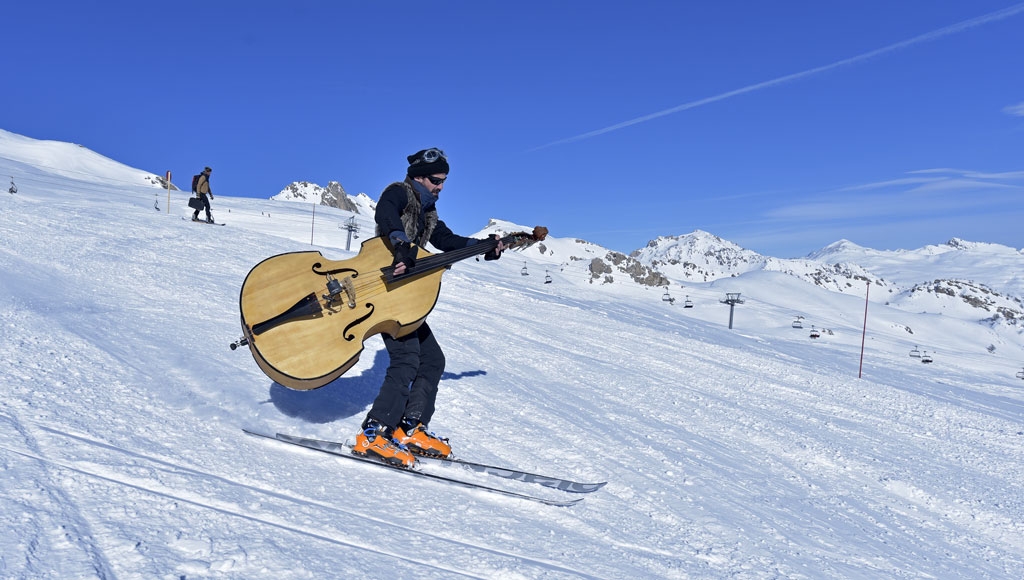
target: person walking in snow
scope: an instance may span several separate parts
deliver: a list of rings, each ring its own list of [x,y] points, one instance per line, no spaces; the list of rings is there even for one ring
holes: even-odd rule
[[[373,455],[386,462],[409,467],[416,463],[413,453],[445,458],[452,453],[448,439],[438,437],[426,429],[434,413],[439,383],[445,367],[445,357],[429,326],[424,321],[417,330],[400,338],[382,335],[390,360],[383,383],[356,437],[355,452],[361,455]],[[382,192],[375,211],[377,234],[385,239],[393,254],[394,275],[398,276],[414,266],[418,248],[428,243],[442,251],[457,250],[481,241],[455,234],[439,219],[435,206],[450,170],[446,154],[436,147],[419,151],[406,157],[409,164],[405,180],[393,183]],[[497,260],[505,246],[499,241],[497,247],[484,255],[487,260]]]
[[[193,193],[196,193],[202,204],[201,208],[196,208],[192,218],[193,221],[199,221],[199,215],[200,209],[205,209],[206,219],[206,223],[213,223],[210,201],[214,197],[211,190],[209,180],[212,169],[207,166],[200,174]]]

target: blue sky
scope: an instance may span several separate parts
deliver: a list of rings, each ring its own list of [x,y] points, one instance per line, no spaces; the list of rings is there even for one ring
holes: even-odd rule
[[[447,150],[453,169],[439,205],[442,218],[459,233],[476,232],[491,217],[550,227],[554,236],[577,237],[628,253],[655,238],[703,229],[763,254],[796,258],[842,238],[876,249],[916,248],[958,237],[1024,248],[1024,5],[1003,1],[733,2],[485,2],[47,2],[17,2],[5,8],[0,128],[31,137],[74,142],[135,167],[158,173],[171,170],[179,187],[204,165],[212,165],[214,193],[267,198],[294,181],[340,181],[350,194],[365,192],[375,199],[384,186],[404,175],[406,155],[432,145]]]

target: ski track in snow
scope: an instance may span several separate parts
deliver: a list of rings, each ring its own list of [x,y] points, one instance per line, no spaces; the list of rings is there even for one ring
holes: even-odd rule
[[[32,513],[34,517],[10,519],[10,528],[17,532],[18,540],[25,551],[25,571],[31,575],[44,575],[55,564],[59,564],[58,571],[67,568],[72,576],[80,566],[100,577],[113,577],[111,567],[100,547],[95,543],[88,520],[84,518],[71,493],[67,491],[68,483],[57,470],[53,470],[53,463],[38,455],[38,444],[16,417],[0,415],[0,421],[12,437],[21,439],[28,453],[7,449],[16,453],[5,458],[8,462],[24,464],[17,472],[24,474],[16,480],[5,478],[4,514]],[[5,472],[14,473],[6,465]]]
[[[420,573],[430,574],[429,569],[474,578],[487,578],[478,572],[443,565],[445,551],[465,555],[467,550],[505,559],[528,576],[535,575],[528,570],[533,567],[543,572],[564,572],[575,577],[591,577],[581,571],[568,569],[554,563],[441,535],[401,527],[392,522],[282,490],[276,490],[195,469],[186,465],[151,457],[86,437],[37,426],[38,430],[52,436],[54,447],[59,447],[66,458],[58,460],[9,448],[4,450],[39,462],[51,470],[67,472],[76,486],[87,487],[96,483],[113,485],[110,493],[116,494],[137,491],[172,503],[174,509],[181,509],[181,504],[230,516],[267,528],[273,533],[286,532],[385,558],[412,563]],[[433,543],[435,561],[410,554],[390,544],[379,546],[368,540],[374,537],[400,535],[410,543]],[[182,557],[211,552],[205,542],[184,541],[180,550]],[[347,539],[344,527],[358,527],[364,530],[365,541]],[[326,520],[335,521],[341,530],[315,526],[310,523]],[[234,562],[211,562],[204,571],[215,571]],[[112,576],[111,572],[97,565],[99,575]],[[125,459],[112,458],[109,452],[114,452]],[[229,503],[218,498],[233,497]],[[296,522],[300,515],[306,517],[304,521]],[[438,544],[444,544],[448,549],[439,549]],[[288,514],[288,518],[279,517],[280,513]],[[324,570],[328,575],[337,571]]]

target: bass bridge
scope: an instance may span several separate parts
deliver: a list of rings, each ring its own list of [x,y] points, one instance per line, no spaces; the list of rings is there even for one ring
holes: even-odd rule
[[[356,292],[351,277],[346,277],[340,281],[329,273],[326,273],[327,283],[326,282],[327,294],[321,295],[329,309],[333,307],[336,302],[340,302],[344,299],[350,309],[356,308]]]

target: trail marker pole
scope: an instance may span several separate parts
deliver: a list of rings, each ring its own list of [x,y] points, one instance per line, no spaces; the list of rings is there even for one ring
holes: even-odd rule
[[[170,201],[171,181],[171,177],[172,173],[169,169],[166,173],[167,193],[168,197],[167,202],[167,213],[169,214]]]
[[[860,363],[858,373],[858,378],[862,378],[862,371],[864,355],[866,332],[866,328],[868,312],[868,299],[870,291],[870,281],[867,281],[866,286],[864,320],[862,334],[862,340],[860,358]]]
[[[313,244],[313,238],[315,219],[315,213],[316,205],[314,202],[313,207],[311,223],[311,247]]]

